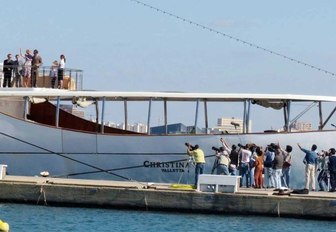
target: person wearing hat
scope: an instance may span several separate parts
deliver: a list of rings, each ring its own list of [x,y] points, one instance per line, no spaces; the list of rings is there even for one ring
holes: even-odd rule
[[[1,220],[0,221],[0,231],[3,232],[9,232],[9,224]]]
[[[199,175],[203,173],[205,161],[205,156],[203,150],[201,150],[197,144],[193,147],[188,143],[187,144],[187,153],[189,156],[194,158],[196,164],[195,167],[195,186],[197,186],[198,178]]]

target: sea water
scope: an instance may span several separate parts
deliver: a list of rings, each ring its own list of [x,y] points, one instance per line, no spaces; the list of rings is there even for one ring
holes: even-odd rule
[[[108,231],[125,231],[129,232],[136,231],[142,232],[159,231],[211,231],[215,232],[220,231],[269,231],[276,232],[293,231],[297,232],[304,231],[336,231],[336,222],[332,221],[320,221],[272,217],[252,216],[238,216],[207,214],[173,213],[145,211],[84,208],[73,208],[59,207],[41,206],[18,204],[0,204],[0,219],[9,223],[11,232],[22,231],[42,232],[67,231],[81,232],[92,231],[97,231],[101,232]]]

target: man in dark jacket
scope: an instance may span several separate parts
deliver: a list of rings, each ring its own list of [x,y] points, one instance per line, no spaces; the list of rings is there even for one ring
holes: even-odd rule
[[[11,87],[11,82],[13,67],[12,55],[8,53],[6,61],[5,59],[3,63],[3,68],[4,78],[3,87]]]
[[[330,151],[329,163],[328,167],[330,174],[330,179],[331,189],[328,191],[333,192],[335,192],[336,190],[336,152],[334,148],[331,148]]]

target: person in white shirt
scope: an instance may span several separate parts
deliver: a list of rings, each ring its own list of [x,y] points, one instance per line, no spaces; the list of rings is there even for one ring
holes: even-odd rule
[[[245,181],[247,189],[249,186],[250,188],[250,167],[249,165],[252,154],[252,153],[248,148],[248,146],[243,146],[240,144],[237,145],[240,147],[239,158],[240,156],[240,162],[239,173],[241,177],[240,182],[240,187],[242,187],[244,178],[244,176],[246,177],[246,181]]]
[[[3,77],[4,79],[3,72],[3,64],[1,61],[0,66],[0,88],[2,88],[3,82]]]
[[[64,88],[63,83],[64,76],[64,72],[66,60],[65,56],[63,54],[61,55],[60,56],[58,71],[58,88],[62,89]]]

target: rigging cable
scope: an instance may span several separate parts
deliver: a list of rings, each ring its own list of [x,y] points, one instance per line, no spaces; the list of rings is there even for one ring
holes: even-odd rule
[[[23,143],[40,149],[46,151],[50,153],[64,158],[81,164],[85,166],[87,166],[100,171],[100,172],[104,172],[126,180],[138,182],[139,181],[132,180],[132,179],[112,172],[96,166],[90,164],[76,159],[70,157],[57,152],[55,152],[40,146],[29,142],[15,137],[10,135],[3,132],[0,132],[0,134],[7,137],[18,141]]]
[[[214,33],[233,40],[239,43],[241,43],[265,52],[282,58],[301,65],[306,66],[329,75],[334,76],[336,75],[335,73],[327,70],[308,63],[302,61],[291,57],[280,53],[263,47],[253,43],[228,34],[209,27],[188,19],[181,17],[177,15],[161,9],[153,6],[149,4],[142,2],[138,0],[128,0],[130,1],[151,9],[163,14],[177,19],[186,23],[188,23],[204,30],[211,31],[209,32]]]

